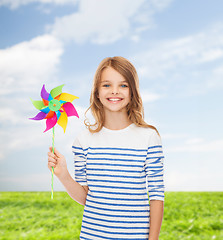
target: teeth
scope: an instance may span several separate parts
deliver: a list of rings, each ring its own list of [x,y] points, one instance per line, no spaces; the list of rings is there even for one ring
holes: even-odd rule
[[[120,101],[122,99],[109,99],[107,100],[114,101]]]

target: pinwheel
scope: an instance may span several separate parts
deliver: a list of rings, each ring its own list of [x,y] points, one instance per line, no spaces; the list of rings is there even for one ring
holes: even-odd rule
[[[48,93],[45,88],[45,85],[43,85],[41,92],[42,101],[35,101],[31,99],[32,102],[35,107],[41,111],[34,117],[29,119],[34,120],[39,120],[46,119],[46,128],[44,132],[45,132],[52,128],[58,123],[64,130],[65,133],[67,124],[68,120],[68,117],[72,116],[76,116],[79,117],[77,112],[72,103],[71,103],[73,100],[79,98],[75,96],[67,93],[62,93],[63,84],[53,89]]]
[[[62,91],[64,84],[54,88],[48,93],[45,88],[44,84],[41,91],[41,95],[42,101],[35,101],[31,99],[31,100],[33,104],[40,112],[34,117],[28,119],[35,120],[41,120],[46,119],[46,128],[44,132],[49,131],[47,130],[53,129],[52,148],[53,154],[54,152],[54,141],[55,135],[54,126],[55,126],[57,122],[63,129],[65,134],[68,120],[68,117],[73,116],[75,116],[79,118],[78,114],[75,108],[72,103],[73,100],[79,98],[75,96],[67,93],[62,93]],[[51,193],[51,197],[53,200],[53,181],[54,169],[52,166],[52,170]]]

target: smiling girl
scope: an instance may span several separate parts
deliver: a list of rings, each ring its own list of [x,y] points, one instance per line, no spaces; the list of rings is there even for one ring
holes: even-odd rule
[[[87,128],[78,135],[73,145],[75,172],[75,181],[70,175],[67,169],[65,157],[56,150],[54,155],[51,150],[48,154],[48,169],[55,168],[55,174],[64,185],[69,195],[76,201],[85,206],[83,216],[80,237],[81,240],[111,239],[158,240],[163,216],[164,196],[163,165],[163,156],[161,140],[158,132],[155,127],[147,124],[143,119],[143,106],[139,91],[139,82],[136,70],[132,64],[126,59],[122,57],[110,57],[104,59],[99,65],[94,78],[93,86],[90,98],[90,109],[95,119],[95,123],[91,124],[85,120],[85,124]]]

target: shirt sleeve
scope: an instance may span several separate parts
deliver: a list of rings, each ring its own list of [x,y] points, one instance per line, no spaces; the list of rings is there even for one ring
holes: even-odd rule
[[[72,147],[72,151],[74,155],[74,173],[75,181],[79,183],[79,184],[83,186],[87,186],[86,168],[86,149],[83,149],[78,139],[78,137],[74,142]]]
[[[149,200],[159,200],[164,201],[164,181],[163,177],[164,171],[164,159],[161,140],[160,136],[155,131],[150,138],[150,143],[147,151],[147,155],[145,164],[145,168],[147,183],[147,188],[149,195]]]

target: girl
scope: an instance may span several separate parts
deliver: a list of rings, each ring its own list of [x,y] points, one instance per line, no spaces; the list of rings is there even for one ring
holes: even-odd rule
[[[143,109],[142,102],[139,91],[139,83],[137,74],[133,65],[126,59],[122,57],[104,58],[104,60],[99,65],[95,75],[90,100],[90,105],[87,112],[90,108],[95,119],[95,124],[91,125],[89,122],[85,121],[87,128],[79,134],[74,143],[73,148],[75,167],[75,181],[70,175],[67,169],[65,157],[56,150],[54,155],[51,148],[48,154],[48,169],[55,168],[55,174],[65,187],[69,195],[80,204],[85,205],[80,236],[81,240],[119,239],[150,240],[158,240],[163,216],[164,187],[163,176],[163,157],[161,141],[158,133],[155,127],[147,124],[143,119]]]

